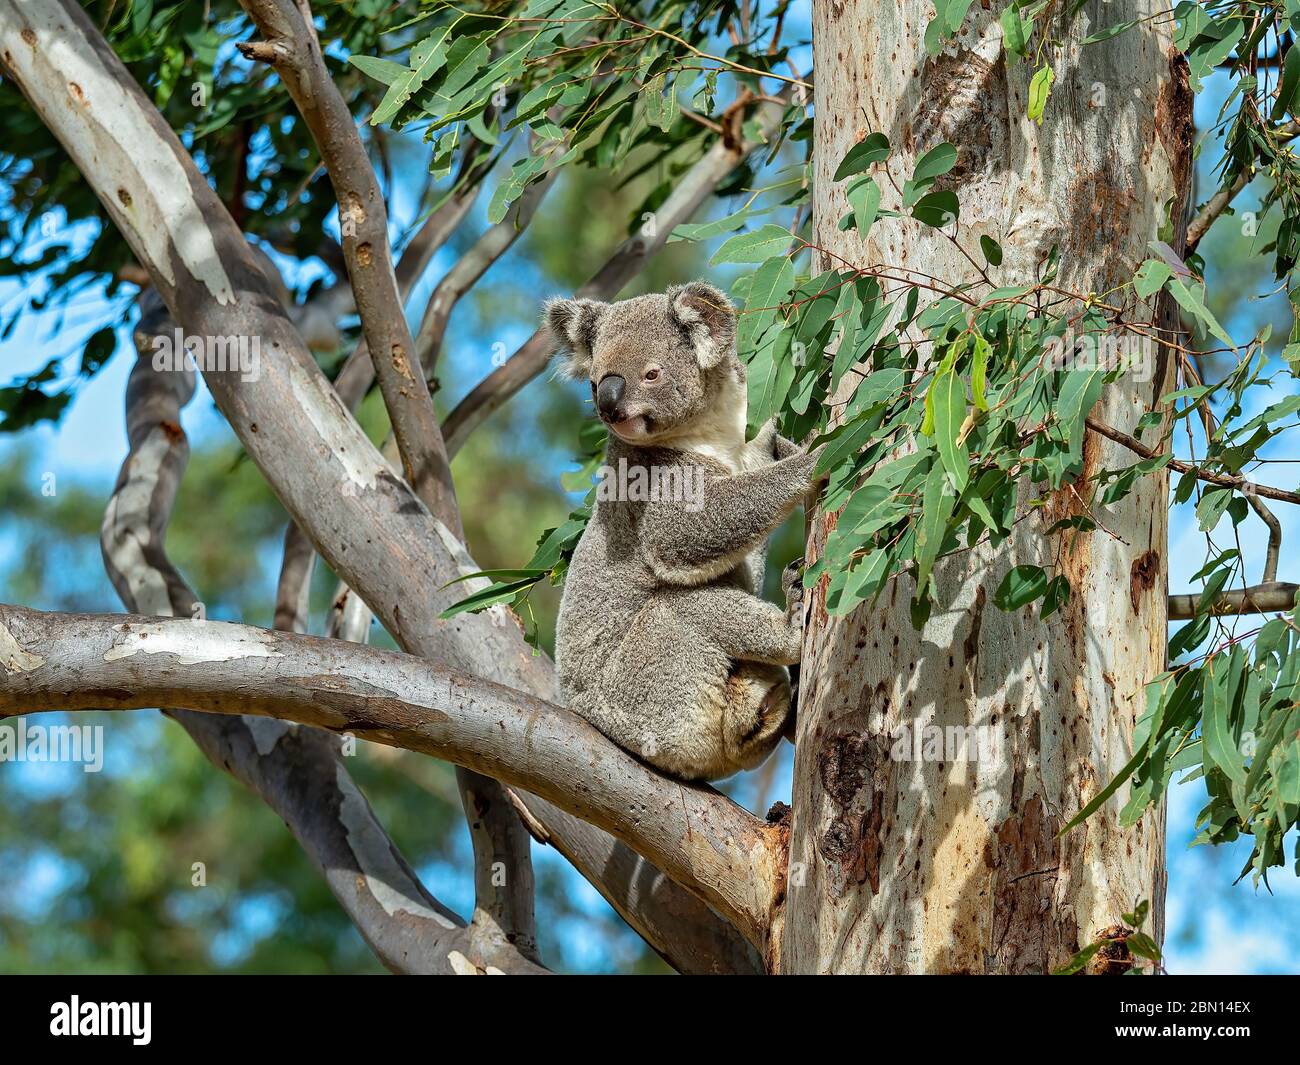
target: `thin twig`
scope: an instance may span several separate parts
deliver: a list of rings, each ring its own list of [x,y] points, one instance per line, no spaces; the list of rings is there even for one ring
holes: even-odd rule
[[[1185,248],[1188,252],[1193,250],[1217,218],[1225,211],[1232,201],[1255,177],[1255,168],[1252,162],[1245,166],[1229,186],[1219,189],[1207,202],[1188,225]],[[1293,119],[1271,131],[1271,135],[1280,142],[1292,139],[1300,134],[1300,121]]]
[[[1199,479],[1213,484],[1238,490],[1247,496],[1255,495],[1300,505],[1300,494],[1252,482],[1240,476],[1214,473],[1195,465],[1170,458],[1167,463],[1168,467],[1180,473],[1192,473]],[[1099,422],[1092,418],[1087,418],[1086,423],[1088,428],[1127,448],[1143,458],[1150,459],[1158,458],[1162,455],[1128,434]]]

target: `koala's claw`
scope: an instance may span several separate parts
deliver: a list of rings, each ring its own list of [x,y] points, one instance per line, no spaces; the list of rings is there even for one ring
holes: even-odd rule
[[[802,557],[794,560],[785,567],[782,574],[781,584],[785,597],[788,616],[802,616],[802,609],[804,594],[802,579],[804,561]]]
[[[791,682],[791,693],[788,713],[783,730],[782,735],[792,746],[796,744],[797,717],[799,698],[799,665],[789,667]]]

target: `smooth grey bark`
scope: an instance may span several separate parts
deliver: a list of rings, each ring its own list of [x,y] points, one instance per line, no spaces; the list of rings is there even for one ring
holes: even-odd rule
[[[404,297],[392,262],[386,205],[377,178],[348,107],[328,74],[307,0],[241,0],[265,40],[238,45],[244,55],[268,62],[277,72],[311,132],[337,197],[343,249],[350,285],[408,484],[457,540],[464,539],[449,463],[430,396],[403,309]],[[471,831],[477,892],[472,928],[496,944],[512,944],[530,959],[537,960],[534,884],[529,837],[498,785],[457,767],[457,783]]]
[[[414,346],[392,262],[386,204],[353,117],[327,72],[307,0],[240,0],[264,39],[237,45],[245,57],[272,65],[311,133],[336,194],[343,251],[352,293],[383,397],[398,444],[406,479],[434,512],[446,518],[456,510],[450,468],[430,396],[414,358]]]
[[[335,571],[364,598],[401,646],[439,665],[478,674],[549,700],[556,696],[554,669],[527,646],[515,619],[503,608],[442,621],[438,614],[466,592],[464,584],[448,590],[447,581],[478,569],[454,535],[395,477],[322,376],[254,261],[239,230],[171,132],[78,6],[68,0],[52,0],[38,8],[13,0],[0,0],[0,57],[8,74],[69,152],[153,281],[170,310],[190,335],[257,337],[262,353],[257,381],[243,382],[238,371],[209,368],[204,376],[219,407],[287,509]],[[627,890],[625,870],[635,862],[623,843],[590,826],[554,815],[555,806],[523,797],[547,829],[554,845],[609,897],[624,918],[673,964],[685,970],[752,970],[753,949],[702,902],[660,877],[654,889]],[[766,874],[741,888],[769,902],[776,890]],[[604,884],[607,868],[618,872]]]
[[[482,150],[476,139],[470,144],[465,164],[452,193],[424,222],[403,249],[394,271],[400,297],[405,302],[439,248],[451,237],[475,201],[487,168],[479,159]],[[277,588],[275,627],[285,631],[307,632],[309,588],[316,556],[310,541],[295,523],[289,522],[285,532],[281,570]],[[335,391],[346,408],[354,414],[374,380],[374,367],[363,335],[334,380]],[[343,586],[339,594],[349,606],[352,631],[363,631],[369,624],[369,610]],[[337,337],[337,316],[330,322]]]

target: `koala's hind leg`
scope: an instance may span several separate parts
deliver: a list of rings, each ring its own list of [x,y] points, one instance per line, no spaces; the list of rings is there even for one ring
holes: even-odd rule
[[[791,705],[791,688],[786,670],[780,666],[754,662],[737,662],[726,680],[722,726],[725,758],[737,769],[751,769],[761,763],[778,743],[785,728]]]

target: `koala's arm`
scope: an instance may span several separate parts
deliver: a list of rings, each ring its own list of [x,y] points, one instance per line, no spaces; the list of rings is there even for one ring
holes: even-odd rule
[[[803,449],[796,443],[780,435],[777,431],[777,421],[774,417],[766,422],[758,431],[751,446],[757,446],[770,455],[775,460],[780,460],[803,453]]]
[[[705,601],[710,615],[701,621],[702,628],[709,633],[727,655],[736,660],[764,662],[781,665],[795,665],[801,660],[802,616],[793,607],[783,609],[761,598],[736,590],[712,588],[699,590],[708,597]]]
[[[658,579],[670,584],[690,586],[710,581],[734,568],[780,524],[812,488],[816,454],[796,453],[764,467],[730,476],[705,478],[702,506],[695,510],[680,502],[662,502],[646,505],[641,526],[642,548],[647,563]]]

